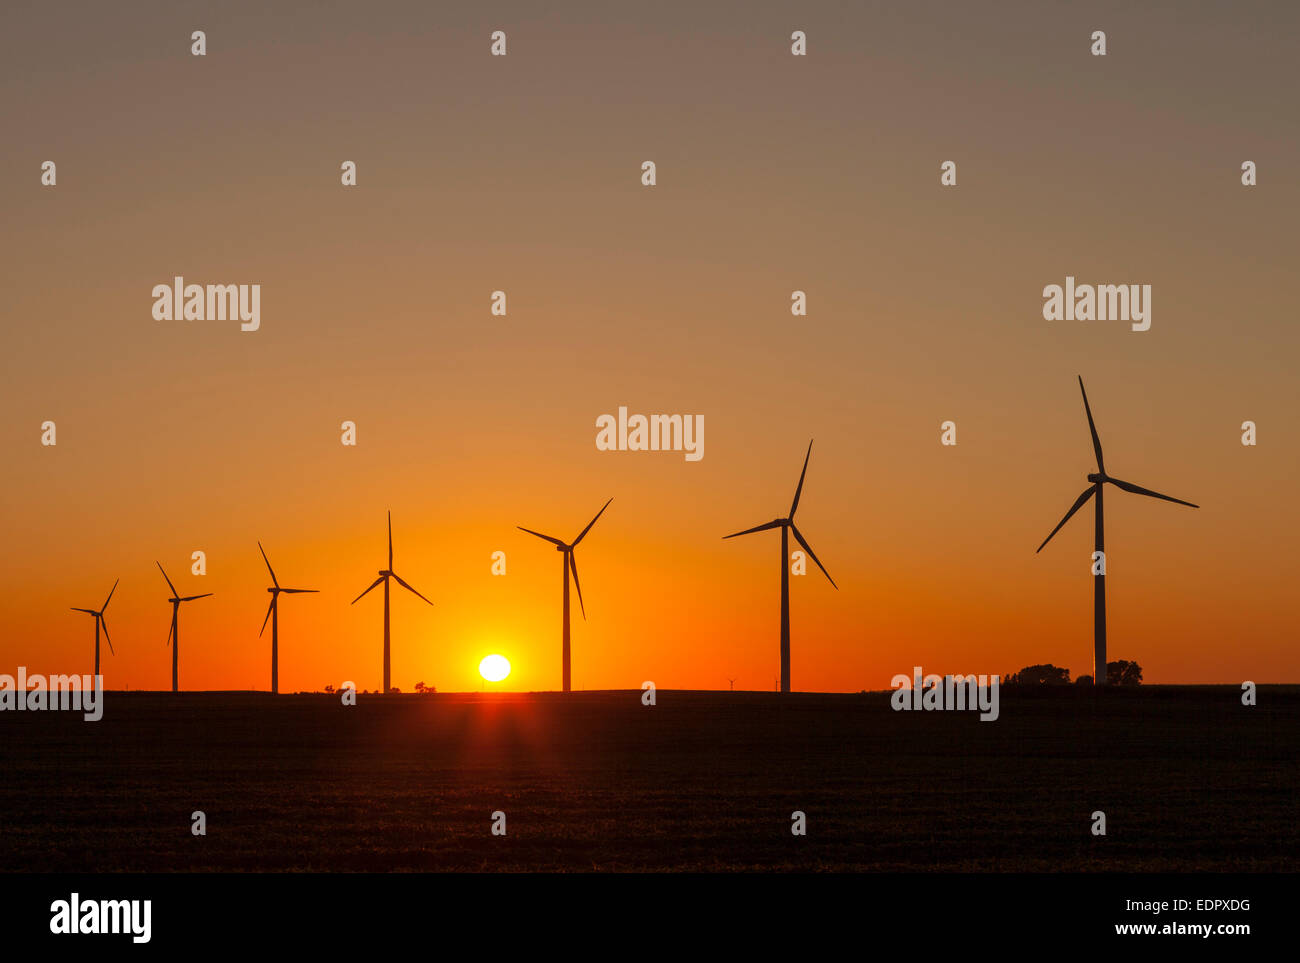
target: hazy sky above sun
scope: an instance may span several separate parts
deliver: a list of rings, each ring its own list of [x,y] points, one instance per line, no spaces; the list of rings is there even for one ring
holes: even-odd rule
[[[265,546],[282,584],[321,591],[281,599],[280,690],[381,684],[382,593],[349,604],[387,564],[385,512],[392,509],[396,571],[435,605],[393,586],[393,684],[478,690],[484,655],[509,659],[508,690],[560,687],[560,554],[516,525],[571,540],[610,497],[614,499],[577,551],[587,620],[573,599],[573,686],[771,689],[778,674],[779,532],[721,538],[787,513],[809,439],[815,439],[797,522],[840,589],[816,572],[791,579],[794,689],[884,689],[896,672],[1004,672],[1042,661],[1092,672],[1091,507],[1034,554],[1094,470],[1076,375],[1083,375],[1112,474],[1201,505],[1199,510],[1107,491],[1109,655],[1139,660],[1149,682],[1296,682],[1297,456],[1296,210],[1300,210],[1299,8],[1292,3],[1002,4],[996,17],[975,3],[409,4],[12,4],[0,35],[4,291],[0,671],[90,672],[94,607],[122,579],[106,617],[117,653],[103,662],[108,687],[165,688],[171,683],[165,567],[181,594],[215,593],[181,610],[181,685],[190,689],[269,688]],[[237,321],[155,321],[150,289],[179,275],[194,283],[260,283],[261,330],[241,333]],[[1042,289],[1066,279],[1152,285],[1151,330],[1116,321],[1044,321]],[[597,451],[596,418],[619,410],[705,416],[705,454]],[[808,57],[790,56],[791,31],[808,33]],[[507,31],[508,56],[488,56],[495,29]],[[189,55],[193,30],[207,31],[207,56]],[[507,292],[508,316],[489,314],[492,291]],[[790,315],[793,290],[807,291],[808,316]],[[958,186],[939,186],[943,161],[957,163]],[[1095,29],[1107,31],[1107,57],[1089,55]],[[44,160],[57,162],[57,187],[40,186]],[[958,445],[940,446],[943,421],[957,422]],[[1258,164],[1258,186],[1240,185],[1244,160]],[[43,421],[57,422],[57,446],[40,445]],[[357,446],[339,444],[344,420],[357,423]],[[339,184],[345,160],[357,163],[357,187]],[[189,574],[193,551],[206,552],[208,575]],[[1258,445],[1240,444],[1245,420],[1258,424]],[[644,160],[657,163],[655,187],[639,182]]]

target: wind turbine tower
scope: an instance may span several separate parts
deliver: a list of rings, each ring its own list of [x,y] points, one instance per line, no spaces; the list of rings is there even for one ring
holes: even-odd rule
[[[585,622],[585,612],[574,552],[577,546],[612,501],[611,497],[571,544],[558,539],[520,526],[516,526],[521,530],[552,543],[562,555],[562,691],[571,692],[570,602],[569,589],[569,576],[570,570],[578,595],[582,614]]]
[[[1101,445],[1081,377],[1079,381],[1097,464],[1097,472],[1086,475],[1090,485],[1080,495],[1058,524],[1036,550],[1036,555],[1087,501],[1095,496],[1094,542],[1095,552],[1093,559],[1094,587],[1094,685],[1103,686],[1107,684],[1104,528],[1103,503],[1104,486],[1111,483],[1123,491],[1169,501],[1197,509],[1195,504],[1150,490],[1113,477],[1106,473]]]
[[[800,532],[794,522],[794,516],[799,504],[812,446],[810,441],[801,474],[788,516],[771,521],[724,537],[728,539],[747,534],[778,528],[781,532],[781,590],[780,613],[780,658],[781,668],[780,691],[785,694],[791,691],[789,578],[790,568],[789,534],[793,533],[794,537],[836,589],[838,587]]]

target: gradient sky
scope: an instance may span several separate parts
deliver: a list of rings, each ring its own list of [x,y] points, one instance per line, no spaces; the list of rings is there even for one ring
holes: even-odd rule
[[[1053,3],[781,4],[425,4],[264,4],[6,5],[0,48],[3,315],[0,671],[90,672],[93,624],[68,606],[96,607],[120,576],[108,621],[118,653],[103,662],[109,687],[167,688],[169,607],[158,559],[184,594],[217,593],[181,611],[183,689],[269,688],[262,540],[284,584],[322,589],[281,604],[281,690],[380,685],[382,596],[349,605],[385,562],[384,510],[393,509],[397,571],[437,604],[394,591],[393,684],[476,690],[479,658],[500,651],[514,663],[509,689],[559,688],[559,556],[515,524],[571,539],[610,495],[615,501],[577,552],[589,620],[574,614],[574,687],[772,688],[778,670],[779,534],[720,537],[786,513],[808,439],[816,438],[798,522],[841,589],[816,574],[792,580],[793,685],[802,690],[884,689],[899,671],[1006,672],[1037,661],[1092,672],[1091,508],[1035,556],[1034,550],[1085,485],[1092,455],[1075,376],[1084,376],[1113,474],[1200,504],[1200,511],[1107,491],[1109,657],[1138,659],[1149,682],[1280,682],[1300,679],[1293,580],[1300,560],[1296,418],[1299,9],[1292,3]],[[705,415],[705,458],[596,451],[594,419],[618,409]],[[1042,288],[1070,274],[1084,282],[1153,284],[1153,325],[1042,320]],[[195,283],[261,283],[263,325],[153,320],[151,288],[178,274]],[[509,56],[487,56],[491,30],[508,31]],[[1109,56],[1088,55],[1092,30],[1107,30]],[[789,56],[793,29],[808,32],[809,57]],[[808,291],[809,317],[789,315],[793,289]],[[939,187],[942,161],[958,163],[958,188]],[[508,318],[488,314],[494,289],[508,292]],[[358,423],[359,447],[339,445],[342,420]],[[58,163],[58,187],[39,186],[41,161]],[[192,30],[207,31],[208,56],[189,56]],[[658,186],[639,186],[641,161],[658,163]],[[1258,163],[1259,186],[1240,186],[1241,161]],[[342,161],[358,163],[358,187],[339,186]],[[58,422],[58,447],[39,445],[43,420]],[[938,444],[943,420],[958,422],[958,446]],[[188,574],[193,550],[207,552],[209,575]],[[490,575],[492,551],[507,552],[508,576]],[[1245,419],[1258,423],[1258,447],[1240,445]]]

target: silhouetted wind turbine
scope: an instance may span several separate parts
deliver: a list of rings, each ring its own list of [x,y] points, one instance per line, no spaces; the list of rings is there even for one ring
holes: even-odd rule
[[[169,600],[173,608],[171,624],[167,641],[171,644],[173,649],[172,672],[172,692],[178,692],[178,650],[179,646],[178,625],[178,611],[181,603],[211,596],[214,593],[207,593],[186,597],[178,597],[177,591],[159,562],[157,564],[173,594]]]
[[[562,623],[562,691],[571,692],[570,608],[569,593],[569,571],[572,570],[574,584],[577,590],[582,614],[585,621],[585,611],[574,554],[574,550],[611,502],[611,497],[571,544],[567,544],[559,539],[519,526],[517,528],[554,544],[557,550],[562,553],[562,580],[563,584]]]
[[[1062,519],[1035,552],[1040,551],[1076,512],[1095,494],[1095,552],[1100,553],[1101,565],[1097,565],[1098,558],[1094,556],[1094,625],[1094,685],[1107,685],[1103,501],[1103,484],[1110,483],[1124,491],[1173,502],[1195,508],[1200,507],[1192,503],[1156,492],[1107,475],[1104,466],[1102,448],[1092,415],[1082,380],[1080,375],[1079,381],[1097,463],[1097,472],[1088,474],[1087,479],[1091,484],[1080,495]]]
[[[798,542],[822,571],[834,588],[838,587],[794,524],[794,516],[799,503],[812,446],[810,441],[804,464],[788,517],[782,518],[739,532],[723,537],[727,539],[780,527],[781,531],[781,605],[780,628],[780,656],[781,668],[780,691],[787,694],[791,689],[790,660],[789,578],[789,555],[788,536],[791,531]]]
[[[258,545],[273,581],[273,586],[266,589],[272,595],[266,618],[259,633],[259,638],[264,632],[267,620],[271,620],[272,632],[271,691],[274,695],[278,693],[278,598],[280,593],[292,594],[309,593],[315,593],[320,590],[281,588],[264,550],[259,541]]]
[[[85,608],[69,607],[73,610],[92,615],[95,619],[95,648],[94,673],[97,677],[100,673],[100,630],[102,626],[104,636],[110,647],[110,651],[115,655],[103,615],[111,599],[120,580],[116,580],[100,610],[96,610]]]
[[[354,604],[382,582],[384,587],[384,618],[383,623],[384,635],[383,658],[383,691],[386,695],[391,690],[390,655],[390,595],[389,578],[394,579],[405,588],[432,606],[432,602],[416,590],[393,571],[393,555],[391,521],[391,510],[388,514],[388,569],[378,571],[378,578],[350,604]]]

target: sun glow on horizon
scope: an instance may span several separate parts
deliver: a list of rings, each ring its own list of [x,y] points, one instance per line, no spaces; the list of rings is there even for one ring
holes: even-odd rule
[[[505,657],[498,654],[492,654],[483,658],[479,665],[480,675],[489,682],[501,682],[510,675],[511,665]]]

